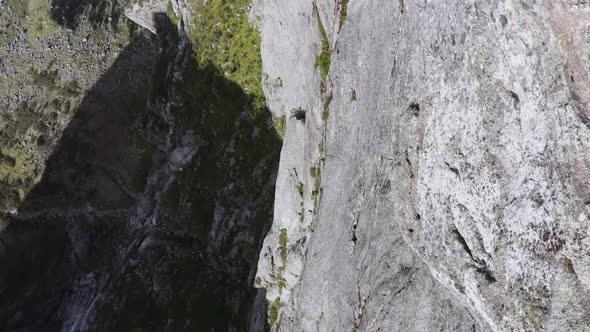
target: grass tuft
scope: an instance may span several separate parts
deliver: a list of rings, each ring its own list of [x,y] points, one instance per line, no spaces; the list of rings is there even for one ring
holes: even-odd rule
[[[279,311],[283,304],[280,302],[280,298],[278,297],[277,297],[274,302],[273,302],[269,311],[269,318],[271,328],[277,321],[279,312]]]
[[[264,111],[266,106],[264,94],[262,88],[262,63],[260,51],[261,37],[259,31],[249,23],[249,8],[252,0],[211,0],[206,2],[196,1],[193,7],[194,27],[189,34],[194,50],[197,55],[198,64],[202,67],[212,65],[220,69],[225,78],[238,84],[250,96],[255,107],[255,112]]]
[[[331,57],[332,49],[331,51],[329,40],[325,29],[322,23],[316,3],[314,1],[313,7],[314,15],[318,23],[320,33],[321,43],[321,50],[320,54],[316,56],[315,62],[316,68],[319,67],[321,75],[323,80],[326,81],[328,77],[331,64]]]
[[[283,139],[286,131],[286,117],[287,116],[283,115],[280,117],[273,117],[273,123],[278,135]]]
[[[279,242],[281,253],[281,258],[284,266],[286,264],[287,258],[287,231],[284,227],[280,229]]]

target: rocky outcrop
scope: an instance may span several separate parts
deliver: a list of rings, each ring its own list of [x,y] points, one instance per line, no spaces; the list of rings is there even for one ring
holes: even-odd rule
[[[158,24],[157,20],[158,14],[165,13],[167,9],[169,1],[151,1],[147,2],[139,2],[130,4],[126,9],[125,14],[127,18],[155,34],[157,33]]]
[[[267,289],[270,319],[274,330],[392,330],[585,330],[590,322],[588,283],[588,141],[589,39],[590,6],[584,1],[385,2],[365,1],[274,2],[261,0],[264,71],[270,79],[265,90],[272,111],[289,116],[289,109],[300,106],[306,109],[305,122],[288,119],[277,183],[274,222],[261,253],[258,273],[260,284]],[[325,78],[322,54],[330,50],[329,73]],[[271,84],[280,77],[282,84]]]

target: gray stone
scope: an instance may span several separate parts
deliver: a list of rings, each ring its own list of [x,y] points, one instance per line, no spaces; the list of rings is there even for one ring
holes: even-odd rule
[[[262,26],[264,68],[269,77],[300,78],[299,85],[284,84],[281,90],[266,89],[272,112],[305,104],[306,124],[289,120],[282,153],[275,202],[275,219],[260,256],[258,276],[262,278],[269,304],[277,303],[273,330],[296,331],[387,331],[472,330],[589,331],[590,321],[590,226],[588,198],[590,193],[590,149],[589,10],[586,1],[467,1],[463,2],[349,1],[347,18],[338,34],[333,2],[320,0],[318,6],[333,48],[327,92],[321,92],[319,71],[313,66],[320,42],[312,9],[307,1],[260,1],[264,14]],[[300,223],[297,215],[302,200],[294,189],[293,169],[305,187],[303,204],[307,212],[311,199],[309,170],[320,158],[317,147],[323,140],[325,149],[319,206]],[[322,134],[322,104],[332,92],[326,131]],[[281,229],[287,246],[286,262],[282,260]],[[272,280],[282,270],[284,281]]]
[[[149,1],[145,1],[133,3],[126,8],[125,13],[126,17],[132,21],[145,28],[155,34],[157,33],[157,15],[162,13],[166,13],[167,7],[169,0],[151,0]]]

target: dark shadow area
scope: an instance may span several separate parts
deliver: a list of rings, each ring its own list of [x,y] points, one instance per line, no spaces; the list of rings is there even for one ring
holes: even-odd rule
[[[255,112],[249,96],[236,84],[227,80],[214,66],[198,67],[188,46],[182,55],[177,48],[178,34],[166,15],[159,15],[159,38],[145,32],[138,34],[85,96],[48,160],[41,180],[26,197],[16,215],[6,216],[12,222],[0,236],[0,331],[205,331],[250,330],[253,309],[267,312],[265,308],[252,308],[257,292],[253,287],[253,275],[262,241],[271,223],[275,178],[281,141],[274,131],[269,112]],[[169,167],[171,152],[181,144],[188,134],[196,136],[201,146],[191,162],[178,170]],[[74,21],[80,1],[55,0],[60,17],[68,24]],[[218,224],[217,236],[210,235],[221,205],[229,219],[243,211],[250,211],[237,222]],[[266,301],[256,301],[264,307]]]
[[[109,22],[116,23],[124,14],[124,5],[126,1],[118,0],[51,0],[52,9],[51,12],[52,19],[61,25],[74,30],[78,25],[82,15],[85,13],[89,14],[90,21],[96,24],[101,24]]]

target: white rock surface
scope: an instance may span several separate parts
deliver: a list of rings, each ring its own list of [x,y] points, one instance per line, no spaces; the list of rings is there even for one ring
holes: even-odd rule
[[[315,209],[312,193],[316,180],[310,171],[312,167],[319,168],[320,156],[320,146],[323,140],[322,97],[320,90],[320,77],[315,64],[315,55],[320,51],[319,30],[313,16],[313,7],[311,2],[297,1],[272,1],[262,0],[254,3],[253,15],[262,31],[263,87],[266,93],[268,106],[274,117],[286,117],[286,130],[276,184],[274,223],[263,245],[255,286],[266,288],[267,301],[275,303],[287,303],[291,301],[293,287],[298,284],[302,271]],[[304,120],[298,120],[292,116],[292,110],[301,107],[306,113]]]
[[[590,331],[590,60],[590,5],[586,0],[522,1],[401,1],[349,0],[348,15],[340,33],[337,24],[341,4],[319,0],[317,5],[334,49],[327,93],[320,91],[321,78],[314,63],[320,47],[320,37],[310,1],[261,1],[256,4],[261,17],[263,63],[270,110],[278,116],[299,105],[307,110],[305,124],[292,118],[288,120],[277,185],[274,223],[261,252],[258,275],[272,310],[276,310],[275,331],[425,331],[436,330],[553,331]],[[331,89],[333,94],[325,134],[325,158],[321,174],[322,191],[318,209],[314,209],[312,168],[320,161],[323,136],[322,105]],[[304,221],[299,218],[302,199],[297,187],[303,183]],[[272,84],[280,77],[282,84]]]
[[[157,35],[157,15],[162,13],[166,13],[169,0],[151,0],[147,1],[136,2],[131,4],[126,8],[125,12],[125,16],[130,19],[130,20],[147,29],[153,33]],[[174,5],[178,2],[173,1]]]

